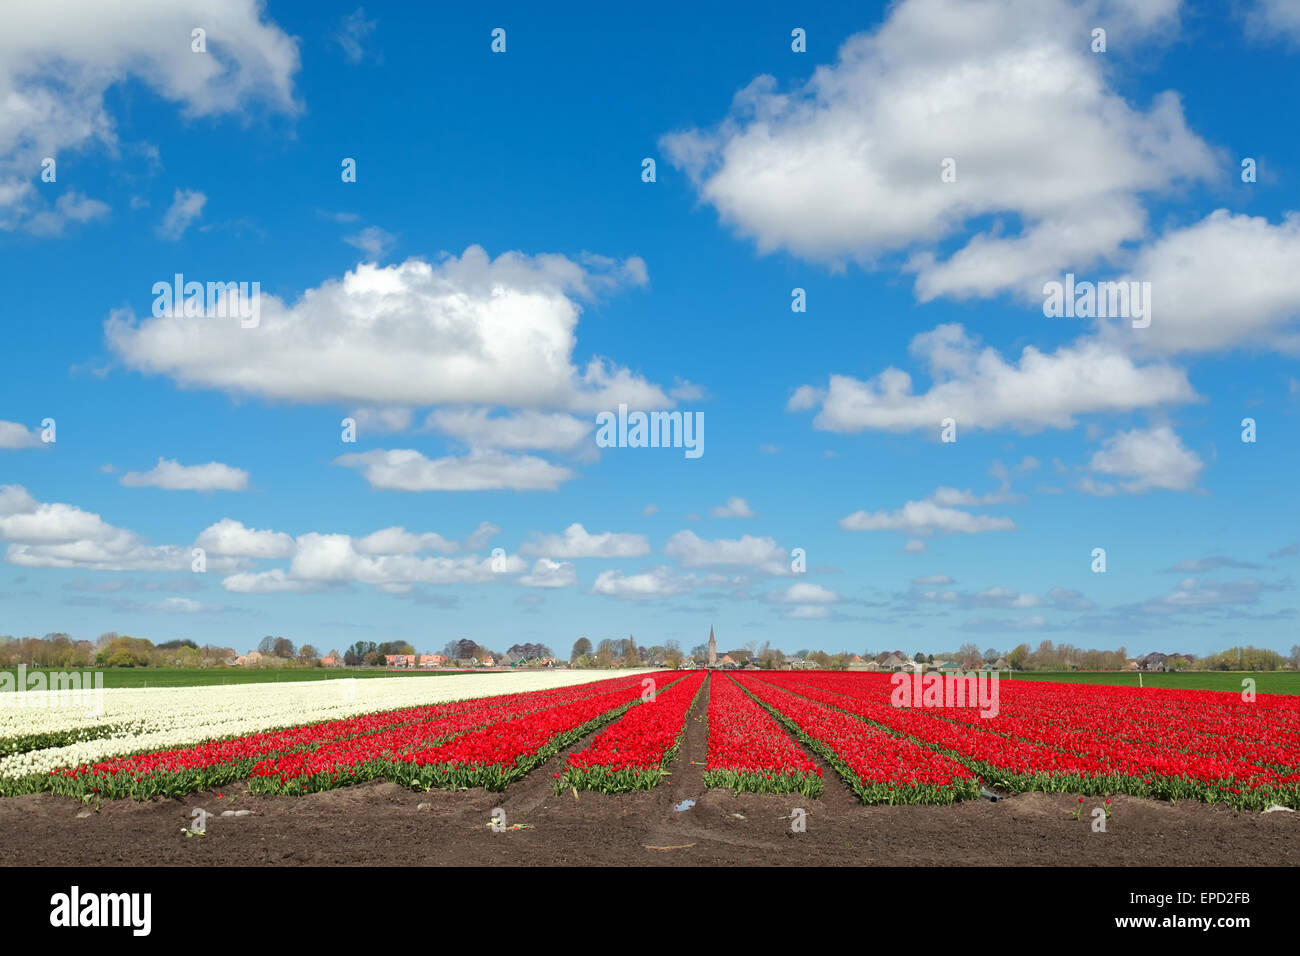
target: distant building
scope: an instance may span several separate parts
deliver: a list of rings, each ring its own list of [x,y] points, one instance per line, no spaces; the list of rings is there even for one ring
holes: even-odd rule
[[[385,664],[387,667],[400,668],[411,668],[416,666],[416,656],[412,654],[399,654],[393,655],[385,655]]]
[[[708,643],[708,666],[711,668],[716,667],[718,662],[717,653],[717,646],[713,628],[711,625]]]

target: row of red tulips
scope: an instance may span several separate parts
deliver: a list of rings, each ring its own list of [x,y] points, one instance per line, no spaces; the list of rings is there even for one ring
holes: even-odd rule
[[[651,788],[659,783],[677,752],[685,732],[685,720],[704,686],[705,672],[695,671],[635,706],[596,738],[588,748],[569,755],[564,770],[554,775],[553,786],[557,793],[569,787],[612,793]]]
[[[1265,759],[1255,760],[1249,748],[1232,743],[1236,726],[1225,722],[1242,712],[1235,694],[1230,701],[1203,701],[1202,709],[1216,710],[1224,722],[1219,735],[1187,726],[1176,705],[1165,714],[1163,730],[1142,737],[1126,715],[1124,690],[1146,698],[1127,710],[1153,711],[1160,697],[1128,688],[1105,688],[1102,696],[1117,705],[1109,711],[1072,705],[1071,699],[1090,697],[1096,688],[1090,685],[1072,685],[1073,698],[1061,694],[1060,686],[1041,682],[1001,683],[999,715],[985,720],[976,710],[960,708],[900,708],[891,705],[888,676],[784,673],[765,676],[764,680],[815,703],[828,706],[952,757],[988,781],[1013,792],[1034,790],[1078,792],[1101,795],[1119,792],[1165,799],[1195,799],[1257,809],[1271,803],[1300,807],[1300,776],[1293,769],[1295,757],[1266,738],[1255,742]],[[1270,710],[1285,717],[1294,711],[1289,699],[1276,704],[1255,702],[1251,725],[1265,727]],[[1065,720],[1052,708],[1055,704],[1069,715]]]
[[[736,678],[741,686],[792,731],[798,739],[828,762],[864,803],[947,803],[978,795],[978,779],[960,763],[933,750],[874,727],[843,712],[780,688],[749,673]]]
[[[728,788],[740,792],[793,792],[814,798],[824,790],[821,771],[789,737],[772,716],[727,675],[714,673],[709,677],[708,754],[704,783],[709,788]]]
[[[257,764],[250,775],[250,787],[254,792],[298,794],[330,789],[380,777],[414,789],[483,787],[489,790],[500,790],[587,733],[618,717],[639,700],[641,678],[607,682],[614,688],[557,706],[531,711],[448,738],[427,735],[388,742],[383,747],[336,748],[318,760],[314,755],[293,755]]]
[[[220,786],[249,776],[255,767],[282,758],[306,759],[320,751],[341,750],[395,747],[403,750],[416,743],[445,739],[492,723],[592,696],[630,689],[639,683],[634,677],[600,681],[558,689],[467,700],[384,712],[280,730],[210,741],[191,747],[149,752],[53,771],[44,780],[45,788],[56,793],[113,798],[130,796],[142,799],[157,795],[172,797]]]

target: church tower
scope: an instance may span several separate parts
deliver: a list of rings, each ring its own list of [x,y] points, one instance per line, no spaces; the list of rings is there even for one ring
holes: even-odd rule
[[[711,668],[717,666],[717,646],[713,628],[711,625],[708,646],[708,666]]]

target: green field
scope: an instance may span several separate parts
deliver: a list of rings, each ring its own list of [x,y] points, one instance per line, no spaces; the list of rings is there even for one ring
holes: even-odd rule
[[[1300,694],[1300,671],[1278,671],[1234,672],[1199,672],[1141,673],[1141,686],[1190,690],[1206,690],[1242,692],[1244,678],[1254,678],[1256,693],[1287,694]],[[1000,673],[1003,679],[1052,681],[1074,683],[1099,684],[1138,687],[1139,674],[1127,672],[1108,673],[1086,672],[1004,672]]]
[[[29,668],[26,672],[28,677],[36,673],[53,674],[80,673],[89,674],[102,673],[104,688],[180,687],[231,684],[332,680],[352,678],[411,677],[445,677],[468,673],[492,673],[494,670],[468,671],[441,671],[362,669],[330,669],[322,668],[273,670],[269,669],[129,668],[85,669]],[[0,673],[10,673],[16,681],[16,668],[0,668]],[[513,669],[499,668],[502,673]]]

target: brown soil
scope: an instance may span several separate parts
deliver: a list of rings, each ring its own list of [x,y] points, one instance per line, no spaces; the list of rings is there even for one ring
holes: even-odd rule
[[[1174,865],[1300,865],[1300,813],[1243,813],[1199,803],[1168,804],[1119,795],[1114,797],[1104,833],[1092,832],[1092,811],[1100,799],[1035,793],[949,806],[865,807],[817,756],[827,786],[822,796],[734,794],[703,789],[703,765],[707,757],[707,688],[688,717],[687,732],[667,780],[655,790],[617,795],[566,791],[557,797],[549,785],[568,752],[552,759],[503,793],[477,791],[417,793],[382,781],[299,797],[251,795],[243,783],[177,800],[105,802],[98,811],[64,797],[42,794],[0,800],[0,855],[6,865],[188,865],[197,866],[252,865],[668,865]],[[185,837],[195,806],[210,812],[205,836]],[[495,808],[504,811],[506,825],[527,824],[524,829],[493,832],[490,826]],[[791,833],[791,812],[797,807],[806,810],[806,832]],[[252,809],[251,817],[220,817],[225,809]],[[679,813],[673,807],[689,797],[696,805]]]

